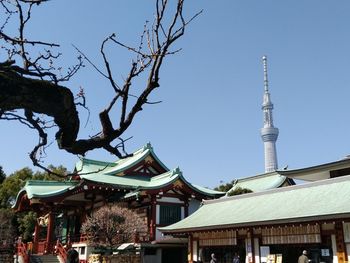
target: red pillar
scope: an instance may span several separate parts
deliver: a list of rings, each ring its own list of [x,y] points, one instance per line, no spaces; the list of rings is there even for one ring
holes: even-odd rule
[[[39,242],[40,227],[37,221],[36,222],[34,231],[33,246],[33,253],[37,253],[38,242]]]
[[[51,253],[54,246],[53,241],[54,221],[54,217],[52,213],[50,212],[48,216],[47,234],[46,241],[46,249],[45,254],[47,254]]]
[[[151,212],[150,229],[150,241],[155,240],[156,236],[156,197],[154,196],[152,196],[151,201]]]

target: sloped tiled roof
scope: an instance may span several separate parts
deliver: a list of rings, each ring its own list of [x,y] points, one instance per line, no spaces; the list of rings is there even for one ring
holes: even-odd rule
[[[130,176],[126,177],[122,176],[115,176],[101,173],[93,173],[84,175],[83,178],[86,182],[94,182],[100,184],[107,184],[112,187],[137,191],[153,189],[160,189],[174,183],[179,180],[183,182],[195,192],[210,196],[221,196],[225,193],[193,185],[185,180],[179,168],[173,170],[154,177],[136,176]],[[26,193],[28,198],[28,199],[37,198],[44,198],[62,195],[69,190],[73,190],[81,182],[73,181],[28,181],[18,194],[15,206],[16,208],[20,196]]]
[[[39,198],[37,199],[59,196],[64,194],[70,190],[74,190],[77,186],[87,182],[98,184],[102,184],[117,188],[128,190],[135,192],[152,189],[161,189],[174,183],[179,180],[195,192],[206,196],[217,197],[221,196],[225,193],[197,186],[188,182],[183,176],[179,168],[170,171],[158,158],[154,153],[152,147],[149,143],[138,150],[130,157],[114,162],[106,162],[87,159],[81,159],[76,166],[76,170],[82,180],[78,181],[28,181],[21,191],[18,193],[14,207],[18,206],[21,196],[27,194],[28,199]],[[124,176],[118,175],[125,170],[136,165],[150,155],[166,172],[155,176],[133,175]],[[126,193],[130,195],[131,193]]]
[[[236,180],[233,186],[228,192],[233,191],[238,188],[244,188],[252,190],[254,192],[258,192],[271,189],[277,188],[282,186],[288,179],[285,175],[281,175],[277,172],[270,172],[272,173],[268,173],[249,177]]]
[[[165,171],[170,171],[160,160],[154,152],[152,147],[150,143],[147,144],[135,152],[129,157],[117,160],[116,162],[109,162],[99,161],[83,158],[76,164],[76,171],[80,174],[85,175],[83,174],[96,173],[103,172],[103,174],[109,174],[114,175],[119,173],[135,165],[145,159],[149,156],[152,156],[157,162]]]
[[[29,199],[37,197],[46,197],[63,193],[67,191],[71,188],[73,187],[74,188],[77,183],[77,181],[47,181],[31,180],[26,182],[26,184],[22,190],[23,192],[24,188],[26,192]]]
[[[273,224],[286,222],[290,223],[297,222],[317,220],[350,217],[350,176],[345,176],[336,178],[298,185],[280,188],[256,193],[252,193],[209,201],[204,201],[202,207],[190,216],[179,222],[161,229],[164,233],[181,233],[196,230],[201,230],[218,229],[231,227],[254,226]]]

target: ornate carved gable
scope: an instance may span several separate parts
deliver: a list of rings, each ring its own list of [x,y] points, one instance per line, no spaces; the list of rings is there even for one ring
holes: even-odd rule
[[[158,163],[158,161],[151,155],[150,155],[146,157],[146,158],[123,172],[122,176],[135,175],[142,175],[151,177],[162,174],[163,173],[167,171]]]

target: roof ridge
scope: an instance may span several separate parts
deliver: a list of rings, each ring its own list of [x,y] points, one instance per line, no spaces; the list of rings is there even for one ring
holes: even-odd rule
[[[132,153],[134,154],[138,154],[143,152],[148,149],[149,150],[153,151],[153,148],[150,142],[147,142],[146,144],[134,152]]]
[[[104,164],[107,165],[105,164],[109,165],[114,166],[117,164],[114,162],[102,161],[98,160],[85,158],[81,158],[81,160],[83,163],[96,164]]]
[[[290,170],[279,170],[275,171],[283,175],[284,174],[288,175],[289,174],[297,173],[305,171],[311,171],[314,169],[318,169],[316,168],[322,169],[322,168],[326,169],[327,167],[332,168],[330,167],[336,166],[340,164],[344,164],[349,163],[350,165],[350,158],[344,158],[346,159],[341,159],[337,161],[330,162],[312,166]]]
[[[28,180],[26,183],[26,185],[37,184],[35,185],[51,184],[71,184],[79,182],[77,180],[65,181],[60,181],[44,180]]]
[[[154,181],[159,180],[165,177],[169,177],[169,176],[171,177],[175,175],[183,176],[182,175],[182,173],[179,167],[178,167],[174,169],[158,175],[151,177],[151,181],[154,180]]]
[[[247,181],[253,179],[259,178],[263,178],[275,175],[285,176],[279,173],[279,171],[274,171],[272,172],[264,173],[251,176],[241,178],[235,179],[238,181],[236,182],[243,181]]]

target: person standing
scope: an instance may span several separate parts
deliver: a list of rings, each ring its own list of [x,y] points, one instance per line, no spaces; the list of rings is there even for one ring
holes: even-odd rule
[[[299,256],[298,261],[298,263],[309,263],[309,260],[307,256],[307,251],[305,250],[304,249],[301,256]]]
[[[211,259],[210,263],[217,263],[217,260],[214,253],[211,254]]]
[[[240,258],[237,252],[234,253],[233,261],[231,262],[236,263],[240,263]]]
[[[73,248],[72,248],[68,250],[67,255],[67,263],[79,263],[79,253]]]

